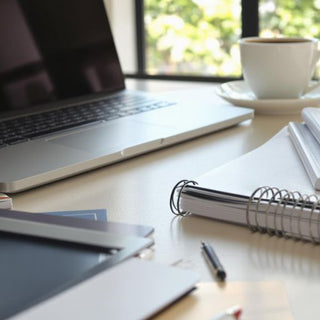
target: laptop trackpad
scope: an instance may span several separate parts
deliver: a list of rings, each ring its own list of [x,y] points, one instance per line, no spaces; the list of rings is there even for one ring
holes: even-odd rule
[[[102,124],[94,127],[88,127],[80,129],[75,132],[66,132],[56,137],[48,138],[47,141],[53,143],[69,147],[75,149],[83,150],[92,153],[106,153],[121,151],[126,148],[148,142],[155,141],[167,136],[170,129],[166,127],[139,123],[132,120],[125,120],[123,121],[118,121],[115,123]]]

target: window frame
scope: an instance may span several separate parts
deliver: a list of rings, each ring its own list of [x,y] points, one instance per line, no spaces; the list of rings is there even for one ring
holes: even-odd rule
[[[130,74],[126,74],[126,77],[130,78],[151,79],[176,80],[192,81],[217,82],[223,82],[238,79],[234,77],[202,76],[196,76],[178,75],[174,74],[170,75],[151,75],[146,73],[146,49],[144,17],[144,0],[135,0],[135,19],[136,41],[136,58],[137,69],[136,73]],[[259,32],[259,0],[241,0],[241,5],[242,9],[241,14],[241,18],[242,32],[241,37],[258,36]]]

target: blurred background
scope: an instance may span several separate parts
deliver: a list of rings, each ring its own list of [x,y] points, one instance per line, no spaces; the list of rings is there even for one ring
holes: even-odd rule
[[[125,62],[124,69],[129,77],[150,77],[216,81],[240,78],[241,74],[238,40],[244,36],[253,36],[270,37],[274,36],[307,37],[320,38],[320,0],[176,0],[124,0],[118,1],[106,0],[112,13],[119,18],[118,22],[113,25],[116,33],[116,39],[119,43],[120,58]],[[119,31],[124,20],[132,22],[130,32],[123,32]],[[132,42],[132,53],[127,47]],[[315,74],[317,78],[320,74],[320,67]],[[132,58],[123,57],[131,54]],[[110,20],[115,22],[116,18]]]

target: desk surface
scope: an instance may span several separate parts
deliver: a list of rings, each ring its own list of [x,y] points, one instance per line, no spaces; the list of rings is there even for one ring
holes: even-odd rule
[[[300,115],[280,116],[256,115],[254,121],[248,121],[232,128],[122,162],[28,191],[13,195],[14,209],[36,212],[47,211],[104,208],[108,209],[108,219],[115,221],[151,225],[155,227],[154,238],[156,242],[153,260],[171,264],[182,258],[183,267],[192,269],[200,273],[202,281],[210,281],[214,278],[200,251],[200,241],[204,239],[213,244],[228,273],[228,281],[280,280],[285,284],[293,314],[296,319],[313,319],[318,312],[320,297],[320,246],[257,234],[253,234],[246,228],[202,218],[190,217],[186,219],[174,218],[169,209],[169,198],[172,187],[179,179],[196,177],[259,146],[270,138],[291,120],[300,121]],[[197,86],[215,86],[211,84],[159,81],[127,80],[127,87],[158,92]]]

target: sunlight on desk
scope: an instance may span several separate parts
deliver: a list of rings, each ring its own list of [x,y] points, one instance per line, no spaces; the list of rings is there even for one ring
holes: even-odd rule
[[[224,287],[216,283],[199,283],[196,290],[186,297],[158,315],[155,319],[158,320],[172,319],[195,320],[210,319],[216,314],[235,305],[241,306],[242,310],[241,320],[257,319],[262,320],[267,319],[280,320],[292,320],[293,318],[290,309],[285,288],[281,282],[271,281],[265,281],[263,282],[234,282],[226,283]]]

